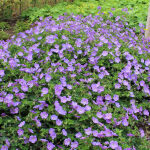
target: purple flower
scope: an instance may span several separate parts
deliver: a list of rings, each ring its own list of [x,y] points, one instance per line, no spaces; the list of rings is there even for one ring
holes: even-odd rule
[[[11,108],[10,111],[11,114],[17,114],[19,111],[18,107],[14,108]]]
[[[113,118],[112,117],[112,113],[106,113],[105,115],[104,113],[104,118],[105,120]]]
[[[2,145],[1,150],[8,150],[8,146],[4,145]]]
[[[5,74],[4,70],[0,70],[0,75],[2,78]]]
[[[45,77],[46,82],[48,82],[53,78],[48,74],[46,74]]]
[[[96,116],[99,118],[103,118],[103,116],[102,112],[97,112]]]
[[[29,142],[34,143],[37,141],[37,137],[32,135],[32,136],[29,137]]]
[[[148,66],[150,65],[150,60],[148,58],[145,62],[145,65]]]
[[[78,138],[82,137],[82,133],[80,132],[79,132],[75,134],[75,137]]]
[[[44,94],[48,94],[48,88],[43,88],[41,92],[42,92],[41,96],[46,95]]]
[[[116,84],[115,85],[115,89],[118,89],[122,86],[118,83]]]
[[[100,82],[96,83],[98,84],[93,84],[91,85],[92,89],[92,91],[97,92],[98,90],[99,85],[100,87]]]
[[[59,117],[55,115],[51,115],[51,120],[57,120],[58,118]]]
[[[102,56],[107,56],[108,54],[108,52],[107,51],[103,51],[102,54]]]
[[[124,127],[125,126],[128,126],[129,123],[128,123],[127,119],[123,119],[122,123]]]
[[[55,85],[55,94],[59,96],[60,96],[61,93],[63,89],[63,86],[61,85]]]
[[[79,114],[83,114],[85,112],[85,108],[78,105],[77,108],[78,109],[76,109]]]
[[[5,142],[8,147],[10,146],[10,143],[8,139],[6,139]]]
[[[55,139],[56,137],[55,129],[51,128],[49,129],[49,133],[52,139]]]
[[[118,101],[119,99],[119,95],[116,95],[116,93],[113,97],[114,101]]]
[[[99,6],[96,8],[99,10],[101,10],[101,7]]]
[[[44,142],[48,142],[48,140],[44,139],[40,139],[40,141]]]
[[[39,127],[41,127],[41,122],[38,120],[36,120],[36,125]]]
[[[98,133],[99,134],[97,130],[93,130],[95,131],[92,131],[92,133],[94,137],[98,137]]]
[[[126,135],[131,137],[135,135],[131,133],[130,133],[129,133]]]
[[[116,141],[111,141],[109,145],[112,149],[116,149],[118,146],[118,142]]]
[[[148,110],[144,110],[143,113],[144,115],[149,116],[149,111]]]
[[[71,142],[71,148],[77,148],[78,146],[78,142],[76,140],[75,142]]]
[[[18,131],[17,132],[19,136],[23,135],[24,134],[24,130],[22,129],[18,129]]]
[[[13,96],[13,94],[9,94],[5,97],[4,102],[7,103],[8,103],[12,102]]]
[[[56,122],[57,125],[60,126],[62,125],[62,121],[59,119],[57,119]]]
[[[67,136],[67,131],[64,129],[62,129],[62,134],[65,136]]]
[[[24,126],[25,122],[24,120],[23,122],[22,122],[17,126],[20,127]]]
[[[85,111],[90,111],[91,109],[92,108],[88,105],[85,106]]]
[[[64,140],[64,145],[68,146],[69,144],[70,146],[71,141],[71,140],[72,139],[68,138]]]
[[[141,127],[139,130],[142,138],[143,136],[144,138],[145,134],[144,131]]]
[[[111,100],[111,96],[108,94],[106,95],[105,96],[106,101],[107,100]]]
[[[92,121],[97,124],[98,123],[99,123],[98,119],[94,117],[92,117]]]
[[[68,100],[66,96],[64,96],[60,98],[62,103],[66,103]]]
[[[27,92],[28,90],[28,86],[26,85],[22,85],[21,87],[22,91]]]
[[[82,41],[81,39],[77,39],[75,43],[77,47],[81,47]]]
[[[91,127],[86,128],[88,129],[84,129],[86,135],[88,135],[92,134],[92,132]]]
[[[47,144],[47,150],[52,150],[55,146],[53,143],[49,142]]]
[[[84,98],[81,100],[81,102],[83,105],[87,105],[88,103],[88,99]]]
[[[40,115],[42,119],[46,119],[48,117],[48,113],[45,112],[41,112]]]

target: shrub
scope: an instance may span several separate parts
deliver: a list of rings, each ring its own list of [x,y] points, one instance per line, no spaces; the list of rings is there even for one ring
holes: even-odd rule
[[[53,21],[51,16],[43,20],[40,16],[40,21],[36,22],[37,26],[18,34],[5,42],[1,40],[0,59],[0,84],[1,88],[0,97],[0,112],[1,116],[0,121],[0,134],[1,132],[0,143],[3,148],[17,149],[17,148],[25,150],[32,149],[63,149],[67,150],[71,149],[88,150],[111,149],[143,149],[148,150],[147,130],[149,123],[149,109],[150,111],[149,98],[150,93],[149,84],[150,63],[149,42],[144,39],[143,32],[143,26],[141,23],[141,33],[137,36],[134,32],[135,29],[130,29],[124,19],[118,16],[113,22],[113,14],[107,15],[103,13],[98,13],[100,15],[83,17],[81,15],[61,16]]]

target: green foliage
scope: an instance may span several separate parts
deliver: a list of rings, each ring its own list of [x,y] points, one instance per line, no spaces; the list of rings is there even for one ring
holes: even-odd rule
[[[146,21],[148,9],[148,6],[149,0],[120,0],[86,0],[82,1],[80,0],[76,0],[72,3],[66,3],[68,2],[59,3],[53,7],[52,7],[48,5],[45,6],[40,9],[35,7],[34,8],[30,8],[22,13],[21,17],[24,19],[28,18],[30,20],[33,22],[39,19],[39,17],[46,17],[51,15],[52,17],[56,19],[59,15],[63,15],[65,13],[71,14],[72,12],[75,14],[81,14],[84,16],[86,16],[90,14],[95,15],[98,13],[97,7],[100,6],[101,6],[101,11],[107,14],[110,12],[113,12],[114,16],[114,18],[121,15],[125,16],[127,20],[126,20],[129,24],[130,27],[135,28],[136,28],[137,31],[135,32],[139,33],[140,27],[139,28],[139,23],[146,25]],[[125,8],[129,9],[128,10],[128,13],[124,11],[121,10]],[[111,10],[111,8],[115,8],[115,10]]]
[[[6,22],[0,22],[0,30],[10,29],[10,25]]]
[[[9,38],[9,34],[8,33],[4,31],[0,31],[0,40],[7,40]]]
[[[28,21],[22,21],[18,20],[15,25],[14,28],[15,33],[23,32],[24,31],[30,28],[30,24],[32,24]]]

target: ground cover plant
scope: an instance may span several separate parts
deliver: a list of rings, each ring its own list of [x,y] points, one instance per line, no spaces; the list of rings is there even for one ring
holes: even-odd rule
[[[70,150],[97,150],[101,149],[130,150],[149,150],[149,130],[150,120],[149,116],[150,106],[150,83],[150,60],[149,41],[144,39],[144,28],[143,24],[138,24],[141,28],[139,36],[135,34],[135,29],[130,29],[125,19],[119,16],[113,18],[113,13],[106,14],[101,11],[101,7],[97,7],[99,13],[95,16],[89,15],[85,17],[81,15],[69,15],[65,14],[53,20],[51,16],[44,19],[41,17],[34,27],[19,34],[6,41],[0,41],[0,132],[0,141],[1,149],[22,150],[36,150],[40,149],[57,150],[61,149]]]
[[[59,15],[63,15],[66,11],[69,14],[71,14],[73,9],[73,13],[76,14],[74,15],[81,14],[84,16],[86,16],[90,14],[95,15],[99,12],[98,11],[96,8],[99,6],[103,6],[102,9],[103,12],[107,14],[105,15],[109,15],[109,12],[113,12],[113,13],[115,17],[124,15],[126,17],[126,21],[129,23],[129,27],[134,28],[136,28],[136,33],[139,33],[140,30],[139,23],[146,25],[147,12],[149,3],[149,0],[120,0],[81,0],[75,0],[71,3],[63,2],[53,6],[46,5],[40,9],[36,7],[30,8],[23,12],[21,16],[21,18],[27,19],[27,18],[32,21],[36,21],[39,17],[44,16],[42,17],[52,16],[56,19]]]

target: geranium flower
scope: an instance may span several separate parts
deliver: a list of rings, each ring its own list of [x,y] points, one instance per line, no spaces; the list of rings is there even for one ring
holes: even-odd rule
[[[35,136],[30,136],[29,138],[29,142],[34,143],[37,141],[37,137]]]

